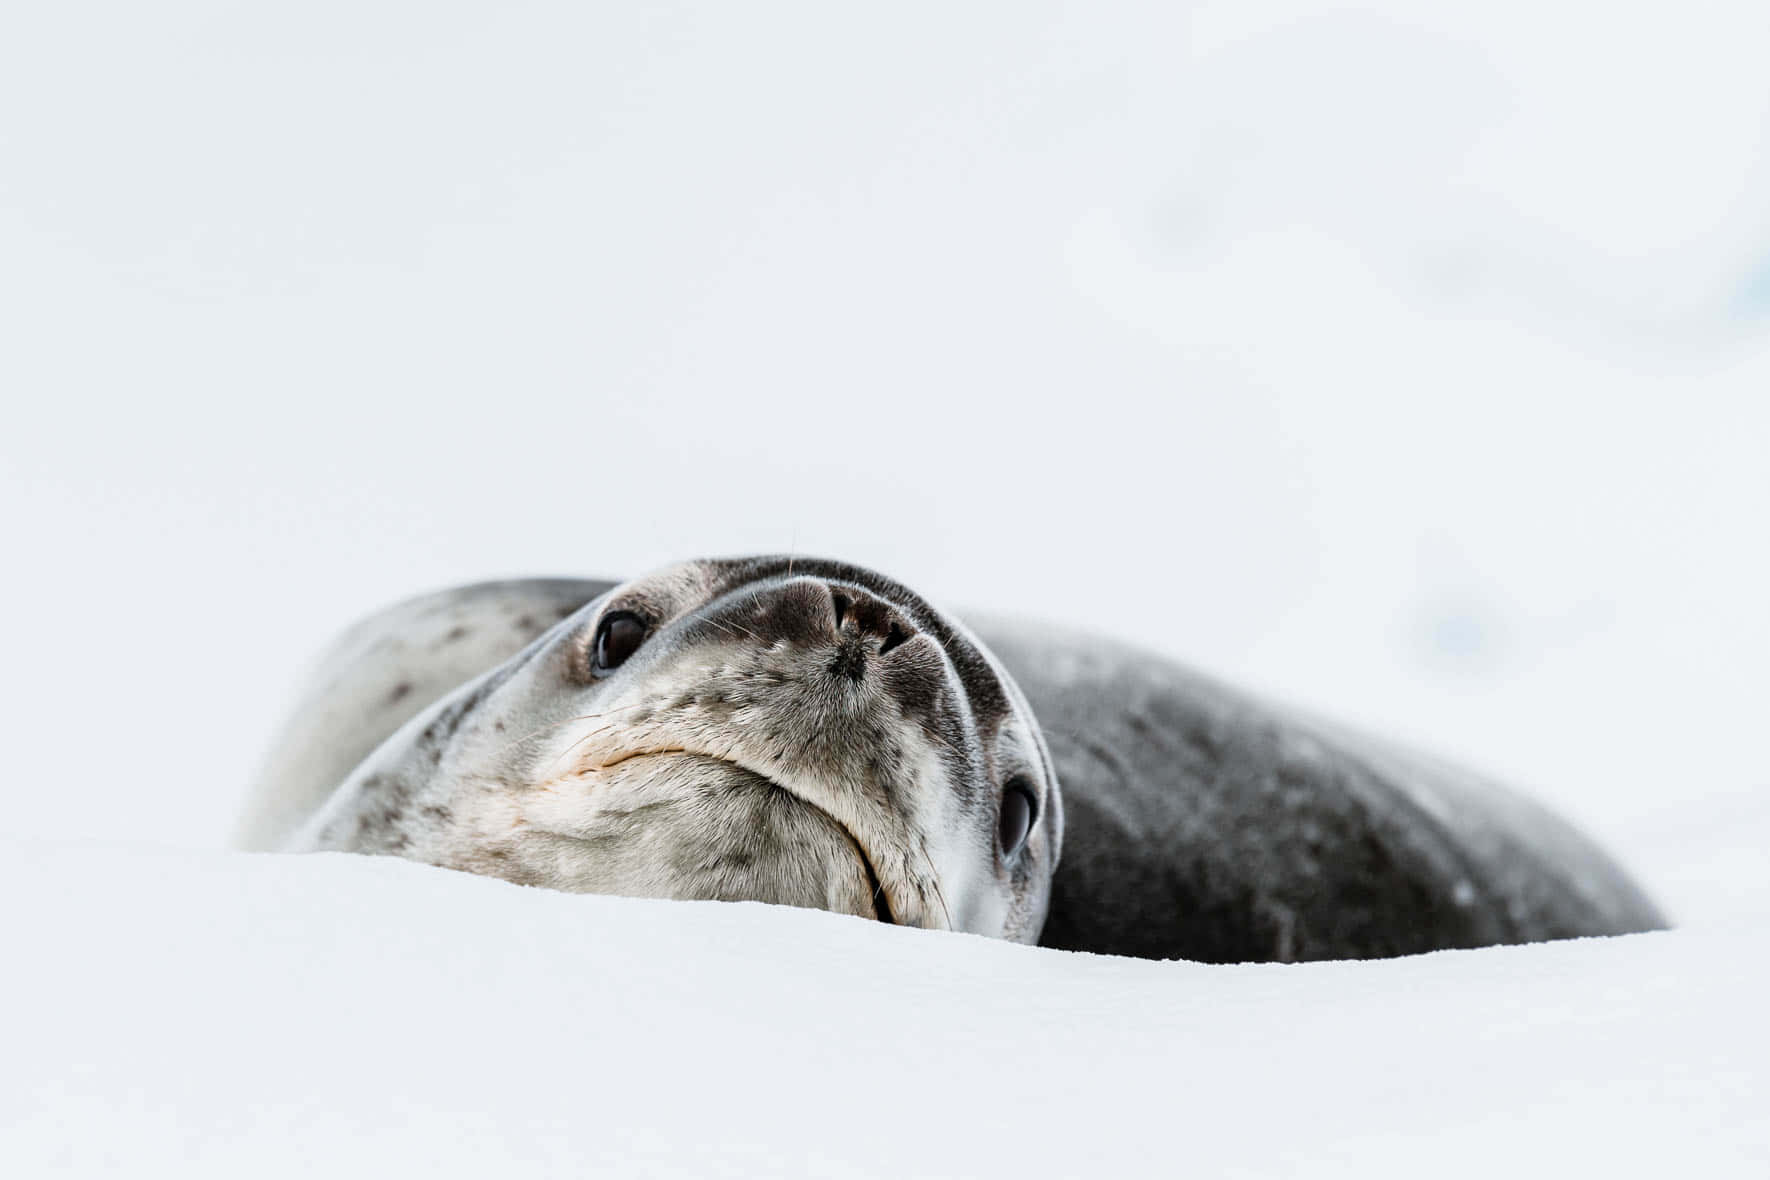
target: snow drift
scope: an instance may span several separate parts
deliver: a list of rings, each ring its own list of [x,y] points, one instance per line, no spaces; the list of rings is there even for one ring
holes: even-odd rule
[[[1075,955],[756,904],[678,903],[553,894],[381,858],[170,853],[135,848],[10,844],[4,859],[8,955],[0,1171],[255,1176],[319,1172],[485,1176],[520,1165],[577,1173],[669,1176],[1482,1175],[1510,1173],[1761,1175],[1769,1154],[1765,936],[1755,931],[1688,931],[1367,962],[1220,967]]]

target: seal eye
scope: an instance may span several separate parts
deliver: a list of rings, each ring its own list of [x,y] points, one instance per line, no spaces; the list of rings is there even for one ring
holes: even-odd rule
[[[623,664],[642,643],[646,635],[646,624],[636,615],[625,610],[608,614],[600,623],[594,640],[592,652],[592,670],[600,675],[611,671]]]
[[[1029,834],[1036,811],[1035,799],[1031,788],[1023,779],[1013,779],[1005,787],[1000,804],[999,821],[999,838],[1004,857],[1012,857],[1018,852]]]

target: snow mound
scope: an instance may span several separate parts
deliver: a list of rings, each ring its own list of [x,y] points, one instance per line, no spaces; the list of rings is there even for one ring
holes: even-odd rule
[[[6,1071],[0,1077],[0,1174],[95,1173],[255,1176],[310,1173],[488,1175],[516,1164],[592,1174],[825,1176],[1326,1175],[1626,1174],[1761,1175],[1770,1156],[1764,935],[1752,930],[1700,930],[1358,963],[1221,967],[1075,955],[754,904],[675,903],[553,894],[391,860],[160,852],[130,847],[7,843]]]

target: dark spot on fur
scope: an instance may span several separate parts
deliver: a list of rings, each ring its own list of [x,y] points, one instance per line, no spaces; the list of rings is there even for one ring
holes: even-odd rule
[[[393,704],[399,702],[411,693],[413,686],[409,681],[401,681],[393,686],[388,693],[386,699],[388,704]]]
[[[465,638],[470,632],[466,626],[458,624],[450,629],[442,638],[442,643],[452,643],[457,642]]]
[[[363,781],[360,794],[363,799],[375,798],[383,803],[384,809],[391,809],[396,818],[399,810],[409,800],[410,788],[402,778],[396,777],[390,779],[382,774],[372,774]]]
[[[426,805],[421,810],[422,816],[433,821],[446,824],[452,820],[453,816],[452,810],[448,807],[443,805]]]
[[[524,614],[514,620],[512,625],[520,630],[527,631],[533,631],[539,629],[539,625],[532,615]]]
[[[440,761],[441,747],[454,736],[467,716],[515,671],[508,664],[500,672],[479,685],[472,691],[452,701],[437,714],[423,732],[420,740],[428,746],[432,761]]]
[[[409,838],[396,828],[402,814],[400,801],[390,800],[365,809],[356,816],[355,839],[362,850],[398,853],[409,847]]]

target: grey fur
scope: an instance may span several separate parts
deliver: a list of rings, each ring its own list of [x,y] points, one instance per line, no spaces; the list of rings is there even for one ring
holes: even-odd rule
[[[402,603],[358,625],[340,642],[273,752],[242,831],[249,845],[388,853],[554,888],[660,896],[765,899],[1095,951],[1212,961],[1357,957],[1658,928],[1665,918],[1610,860],[1561,821],[1510,792],[1467,773],[1252,699],[1164,659],[1074,632],[981,620],[974,635],[899,584],[857,567],[802,558],[693,562],[629,583],[537,579],[466,587]],[[656,624],[631,663],[602,681],[584,670],[597,620],[612,608],[637,609]],[[1019,856],[1003,856],[994,836],[1003,781],[1031,781],[1040,797],[1034,833]]]
[[[319,662],[306,689],[269,752],[237,829],[237,844],[256,851],[279,848],[374,748],[422,709],[509,656],[614,584],[571,579],[529,579],[464,586],[407,600],[376,613],[348,629]]]

